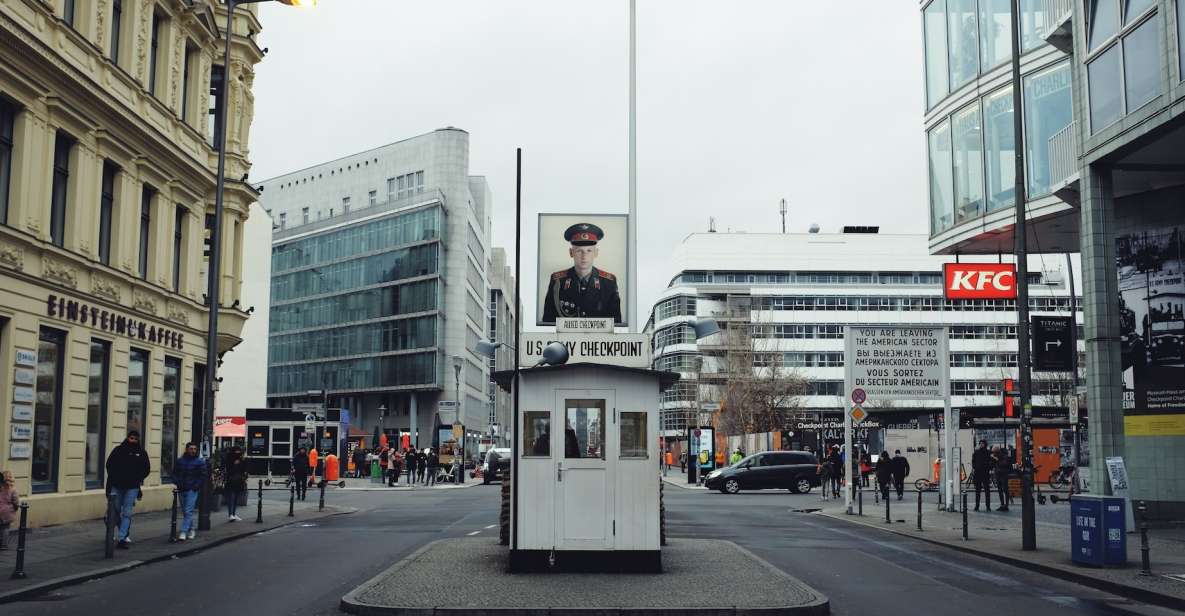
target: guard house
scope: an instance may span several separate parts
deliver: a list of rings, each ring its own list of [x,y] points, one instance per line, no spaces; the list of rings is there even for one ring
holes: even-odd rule
[[[318,444],[323,456],[329,453],[341,454],[340,426],[341,410],[334,408],[328,409],[326,421],[307,422],[306,414],[287,408],[246,409],[247,464],[249,473],[254,476],[287,476],[290,470],[292,456],[300,446],[312,447],[319,433],[325,442]]]
[[[521,369],[515,450],[512,472],[510,570],[514,572],[542,570],[660,572],[660,494],[658,456],[658,409],[660,393],[679,379],[676,373],[603,364],[577,363]],[[512,391],[514,371],[496,372],[495,379],[504,390]]]

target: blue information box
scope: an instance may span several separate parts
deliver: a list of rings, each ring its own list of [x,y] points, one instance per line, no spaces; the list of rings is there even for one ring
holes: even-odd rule
[[[1122,565],[1126,563],[1126,519],[1125,512],[1126,502],[1124,498],[1089,495],[1073,495],[1070,503],[1071,551],[1072,561],[1078,564],[1099,567],[1110,565]]]

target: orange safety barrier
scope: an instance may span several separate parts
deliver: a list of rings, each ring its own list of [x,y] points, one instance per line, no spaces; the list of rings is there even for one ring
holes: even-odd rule
[[[338,481],[340,473],[339,460],[337,456],[331,453],[325,458],[325,479],[330,482]]]

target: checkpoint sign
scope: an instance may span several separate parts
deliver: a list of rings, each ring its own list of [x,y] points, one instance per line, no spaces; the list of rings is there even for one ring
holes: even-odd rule
[[[887,402],[903,400],[916,400],[945,399],[949,391],[949,361],[947,328],[935,326],[847,326],[845,343],[845,373],[846,389],[852,392],[852,401],[862,407],[868,402]],[[857,401],[858,396],[866,400]]]

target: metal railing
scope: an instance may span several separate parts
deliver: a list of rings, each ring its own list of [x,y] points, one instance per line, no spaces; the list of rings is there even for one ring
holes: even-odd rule
[[[1076,121],[1073,121],[1048,139],[1047,148],[1050,167],[1050,185],[1054,190],[1058,189],[1065,181],[1078,174],[1078,152],[1076,136]]]
[[[1073,0],[1040,0],[1038,10],[1042,25],[1042,29],[1048,30],[1058,24],[1067,14],[1072,12],[1073,8]]]

